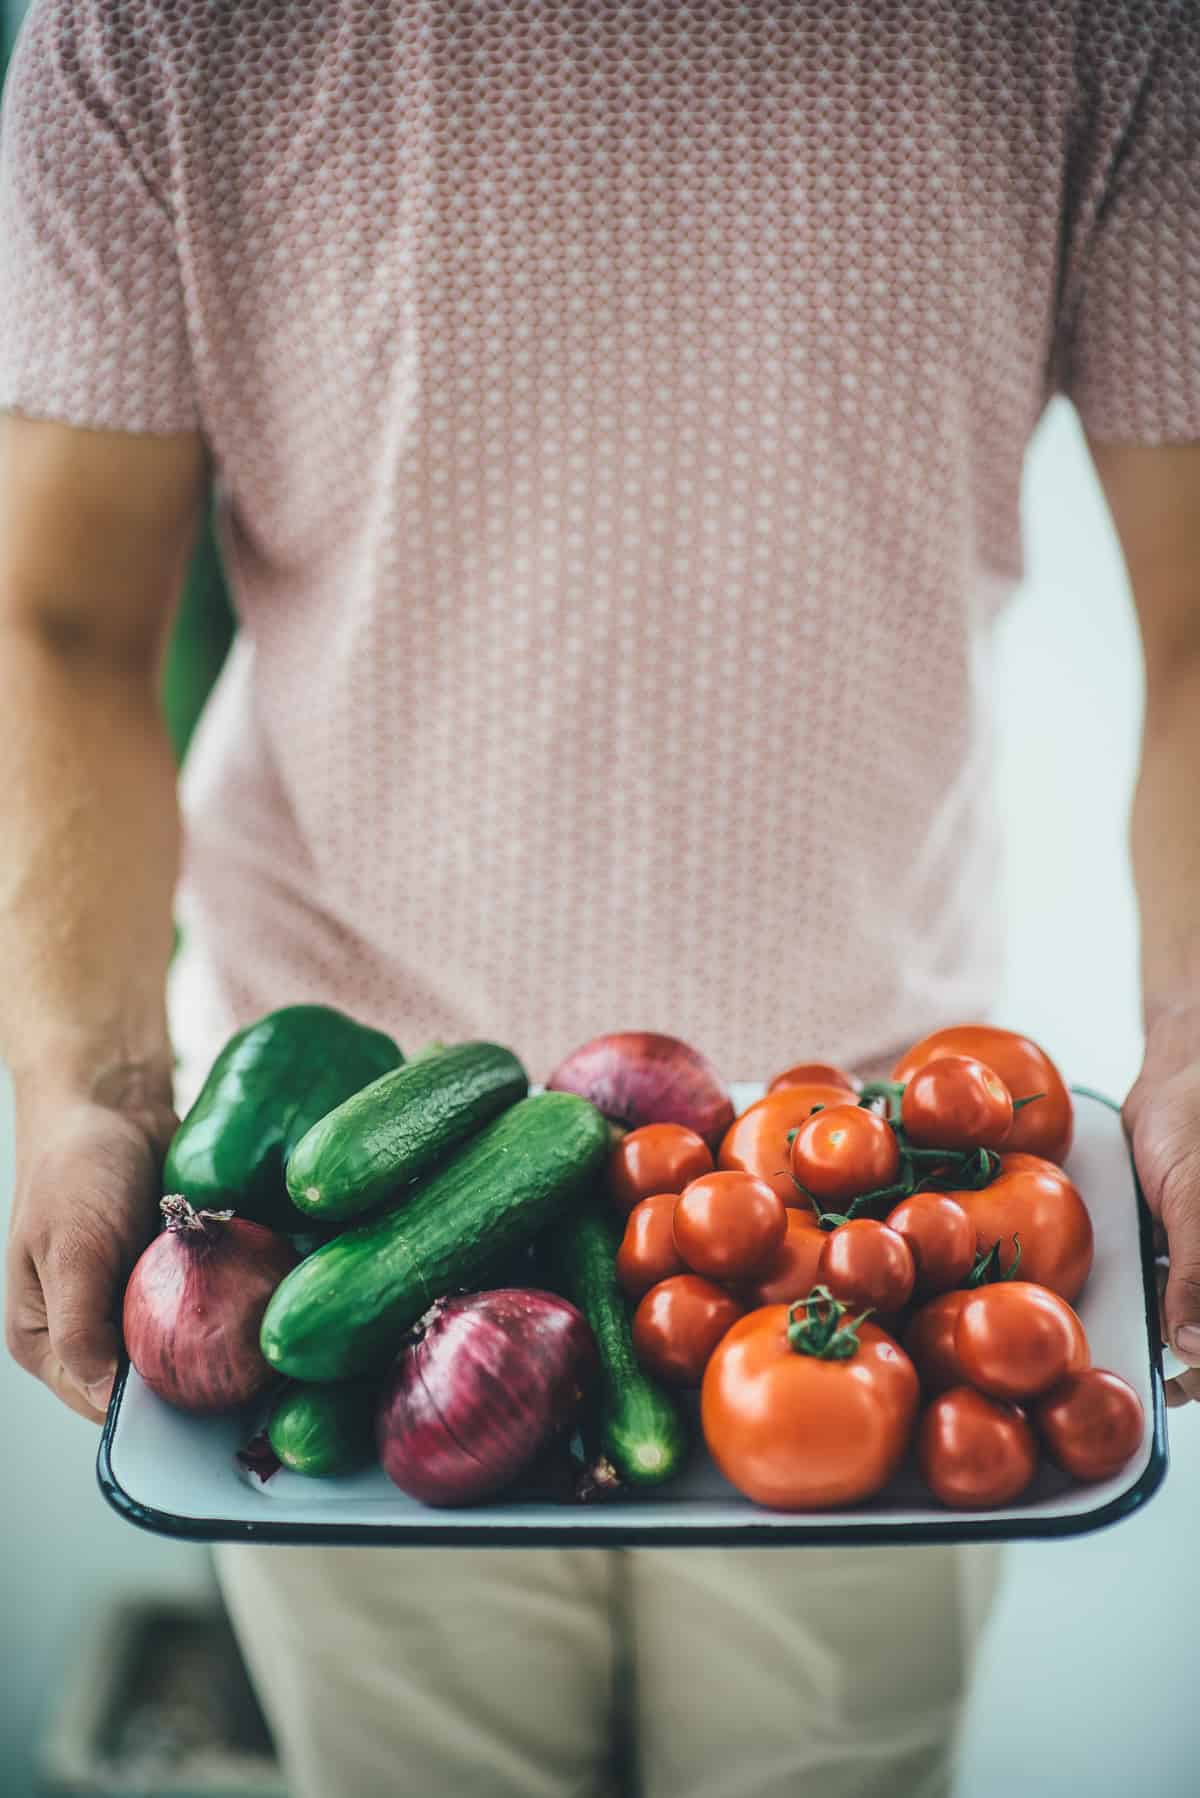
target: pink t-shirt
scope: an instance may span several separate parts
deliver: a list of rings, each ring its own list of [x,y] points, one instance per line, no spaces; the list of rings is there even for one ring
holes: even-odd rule
[[[324,997],[416,1044],[427,1037],[495,1036],[521,1051],[534,1078],[592,1033],[636,1026],[681,1033],[742,1079],[816,1051],[868,1065],[929,1027],[986,1009],[998,980],[997,833],[991,794],[989,626],[1021,571],[1018,501],[1023,452],[1049,396],[1065,390],[1094,435],[1153,443],[1200,437],[1200,7],[1145,0],[791,2],[787,0],[286,0],[220,8],[201,0],[39,0],[23,28],[4,103],[0,177],[0,404],[82,425],[205,434],[219,477],[223,547],[242,629],[186,768],[185,948],[173,1001],[179,1048],[203,1061],[234,1026],[281,1002]]]

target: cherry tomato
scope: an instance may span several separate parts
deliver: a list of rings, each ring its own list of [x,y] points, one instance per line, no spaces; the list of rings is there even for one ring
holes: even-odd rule
[[[947,1194],[921,1191],[901,1201],[886,1218],[887,1226],[904,1237],[912,1254],[916,1269],[915,1295],[921,1298],[958,1287],[971,1270],[976,1258],[976,1232],[974,1224],[963,1206]]]
[[[749,1174],[728,1170],[704,1175],[690,1183],[677,1201],[673,1224],[675,1248],[686,1266],[696,1273],[718,1280],[752,1278],[772,1260],[786,1234],[786,1209],[778,1195],[767,1182]]]
[[[722,1141],[717,1157],[719,1169],[748,1171],[768,1181],[786,1205],[812,1211],[811,1204],[798,1192],[791,1174],[789,1133],[798,1127],[816,1105],[832,1106],[846,1102],[845,1089],[828,1083],[779,1089],[752,1104],[736,1119]]]
[[[884,1313],[896,1312],[908,1301],[915,1281],[915,1263],[909,1246],[902,1235],[881,1222],[863,1218],[842,1224],[828,1234],[818,1265],[818,1280],[844,1303],[857,1308],[866,1306]]]
[[[883,1117],[857,1104],[841,1103],[809,1116],[800,1126],[791,1144],[791,1170],[796,1180],[827,1209],[846,1204],[861,1194],[891,1184],[896,1178],[900,1166],[899,1145],[894,1131]]]
[[[775,1076],[766,1088],[768,1093],[793,1087],[816,1083],[841,1087],[847,1092],[857,1094],[861,1085],[852,1075],[833,1065],[819,1062],[810,1062],[793,1065]]]
[[[643,1368],[669,1384],[698,1387],[711,1354],[730,1327],[744,1315],[744,1307],[719,1285],[695,1275],[686,1273],[672,1276],[653,1286],[642,1298],[631,1321],[634,1349]]]
[[[786,1212],[786,1235],[769,1263],[742,1292],[749,1306],[756,1307],[793,1301],[808,1295],[817,1282],[817,1266],[829,1234],[820,1228],[810,1214],[789,1207]]]
[[[1015,1100],[1039,1094],[1046,1095],[1017,1111],[1003,1144],[1005,1150],[1026,1151],[1060,1163],[1069,1151],[1073,1133],[1073,1109],[1070,1094],[1056,1066],[1038,1045],[1018,1033],[996,1027],[970,1024],[939,1030],[914,1045],[897,1063],[890,1078],[907,1083],[916,1070],[938,1056],[953,1054],[975,1057],[997,1073]],[[1001,1144],[988,1142],[985,1146],[998,1148]]]
[[[1069,1301],[1076,1299],[1091,1269],[1094,1249],[1093,1229],[1089,1213],[1078,1190],[1058,1166],[1048,1160],[1021,1152],[1000,1156],[1000,1172],[990,1185],[978,1191],[955,1191],[951,1196],[965,1209],[975,1225],[978,1249],[985,1250],[1000,1242],[1000,1264],[1006,1272],[1015,1260],[1014,1233],[1020,1240],[1019,1277],[1047,1287]]]
[[[789,1306],[766,1306],[743,1317],[724,1337],[708,1363],[701,1390],[701,1419],[706,1442],[717,1467],[738,1490],[755,1502],[775,1509],[816,1510],[853,1504],[879,1491],[893,1475],[907,1447],[920,1395],[916,1373],[906,1354],[885,1332],[867,1321],[857,1327],[859,1347],[846,1359],[824,1359],[795,1350],[788,1339]]]
[[[932,1397],[952,1387],[966,1384],[966,1375],[954,1346],[955,1331],[962,1306],[972,1294],[964,1290],[955,1290],[936,1296],[918,1309],[903,1334],[903,1345],[916,1366],[925,1397]]]
[[[901,1102],[901,1118],[907,1137],[915,1146],[969,1150],[982,1146],[996,1147],[1007,1138],[1014,1118],[1012,1096],[998,1075],[977,1058],[961,1055],[941,1055],[918,1067],[907,1081]]]
[[[1015,1280],[982,1287],[972,1293],[960,1311],[955,1330],[954,1348],[970,1384],[991,1396],[1017,1401],[1045,1392],[1067,1373],[1081,1323],[1066,1301],[1047,1288],[1025,1281]]]
[[[1088,1482],[1109,1478],[1121,1469],[1141,1447],[1144,1431],[1144,1411],[1138,1395],[1124,1380],[1110,1371],[1091,1368],[1068,1375],[1038,1401],[1033,1410],[1033,1421],[1054,1461],[1078,1481]]]
[[[673,1218],[678,1195],[666,1193],[652,1195],[638,1202],[628,1216],[623,1238],[616,1257],[616,1272],[623,1289],[630,1298],[638,1299],[653,1285],[685,1270],[675,1248],[673,1236]]]
[[[609,1165],[609,1187],[616,1209],[626,1216],[642,1198],[669,1192],[677,1194],[693,1179],[713,1168],[712,1154],[703,1139],[685,1126],[671,1123],[651,1123],[628,1132],[613,1150]]]
[[[1037,1454],[1034,1434],[1019,1408],[960,1385],[936,1397],[924,1413],[918,1431],[918,1460],[922,1477],[933,1494],[948,1507],[986,1510],[1012,1501],[1028,1488],[1036,1472]]]

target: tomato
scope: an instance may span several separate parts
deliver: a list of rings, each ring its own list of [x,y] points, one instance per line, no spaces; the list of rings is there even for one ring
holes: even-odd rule
[[[1033,1421],[1054,1461],[1077,1480],[1087,1482],[1106,1479],[1118,1472],[1141,1447],[1144,1431],[1143,1405],[1132,1387],[1111,1371],[1092,1368],[1069,1374],[1038,1401],[1033,1410]]]
[[[865,1306],[884,1313],[896,1312],[907,1302],[915,1282],[915,1264],[909,1245],[899,1233],[880,1222],[863,1218],[840,1225],[827,1235],[818,1265],[818,1280],[845,1304],[857,1308]]]
[[[1012,1501],[1029,1487],[1037,1468],[1036,1440],[1027,1421],[1017,1406],[993,1399],[962,1385],[944,1392],[929,1405],[918,1428],[918,1460],[922,1477],[933,1494],[946,1506],[971,1509],[992,1508]]]
[[[963,1055],[941,1055],[918,1067],[907,1081],[901,1102],[901,1118],[907,1137],[915,1146],[966,1151],[982,1146],[996,1147],[1006,1139],[1014,1119],[1012,1095],[996,1073],[978,1059]]]
[[[923,1393],[929,1398],[951,1387],[966,1384],[966,1376],[955,1349],[954,1340],[958,1317],[963,1305],[972,1294],[964,1290],[955,1290],[936,1296],[918,1309],[903,1334],[903,1345],[917,1368]]]
[[[1000,1158],[1000,1172],[990,1185],[978,1191],[956,1191],[951,1195],[967,1212],[975,1227],[979,1250],[987,1250],[999,1241],[1001,1266],[1006,1272],[1014,1262],[1014,1233],[1020,1240],[1019,1276],[1050,1289],[1071,1302],[1083,1288],[1092,1264],[1094,1248],[1092,1223],[1085,1204],[1076,1187],[1056,1164],[1033,1155],[1004,1153]]]
[[[788,1088],[816,1083],[841,1087],[847,1092],[856,1094],[859,1090],[859,1083],[852,1075],[833,1065],[819,1062],[794,1064],[773,1078],[766,1089],[768,1093]]]
[[[791,1173],[789,1133],[801,1124],[815,1105],[829,1106],[846,1103],[846,1090],[833,1084],[815,1084],[787,1088],[768,1094],[748,1107],[734,1122],[723,1139],[718,1152],[718,1168],[751,1172],[768,1181],[786,1204],[810,1211],[812,1206],[797,1190]]]
[[[704,1175],[688,1184],[676,1203],[673,1224],[675,1248],[685,1265],[694,1272],[718,1280],[752,1278],[773,1259],[786,1234],[786,1209],[782,1200],[767,1182],[749,1174],[728,1170]]]
[[[860,1105],[842,1102],[808,1117],[800,1126],[791,1146],[791,1171],[797,1181],[827,1209],[842,1207],[860,1194],[892,1184],[899,1172],[900,1154],[896,1133],[884,1118]]]
[[[1018,1033],[996,1027],[972,1024],[942,1029],[916,1043],[897,1063],[890,1078],[907,1083],[916,1070],[936,1057],[952,1054],[974,1057],[996,1072],[1015,1100],[1041,1093],[1042,1097],[1017,1111],[1003,1145],[1006,1150],[1027,1151],[1060,1163],[1069,1151],[1073,1133],[1073,1109],[1070,1094],[1056,1066],[1038,1045]],[[998,1142],[984,1145],[999,1148]]]
[[[932,1192],[919,1192],[901,1201],[886,1217],[887,1226],[905,1238],[913,1257],[916,1276],[914,1290],[918,1297],[929,1296],[959,1286],[973,1267],[976,1256],[976,1233],[974,1224],[963,1206],[947,1194]]]
[[[1027,1281],[1015,1280],[982,1287],[972,1293],[960,1311],[955,1330],[954,1349],[970,1384],[991,1396],[1018,1401],[1046,1391],[1067,1373],[1082,1325],[1066,1301],[1048,1289]]]
[[[685,1270],[673,1243],[673,1219],[678,1195],[667,1193],[652,1195],[640,1201],[629,1214],[623,1238],[616,1257],[617,1276],[626,1294],[633,1299],[640,1298],[651,1286]]]
[[[734,1325],[711,1356],[701,1387],[701,1420],[706,1443],[719,1470],[743,1494],[758,1503],[776,1509],[817,1510],[854,1504],[880,1490],[894,1474],[908,1443],[920,1395],[916,1372],[904,1351],[885,1332],[869,1322],[857,1326],[858,1349],[845,1359],[827,1359],[795,1350],[789,1338],[789,1306],[781,1304],[754,1310]]]
[[[748,1304],[755,1307],[788,1302],[807,1296],[817,1282],[817,1265],[829,1236],[809,1214],[789,1207],[786,1213],[786,1233],[782,1243],[769,1263],[742,1292]]]
[[[645,1292],[631,1320],[634,1349],[643,1368],[669,1384],[699,1387],[709,1357],[730,1327],[744,1315],[744,1307],[718,1284],[686,1272],[666,1279]]]
[[[693,1179],[713,1168],[711,1150],[699,1135],[682,1125],[671,1123],[651,1123],[628,1132],[614,1148],[609,1165],[609,1189],[618,1211],[625,1216],[645,1197],[671,1192],[677,1194]]]

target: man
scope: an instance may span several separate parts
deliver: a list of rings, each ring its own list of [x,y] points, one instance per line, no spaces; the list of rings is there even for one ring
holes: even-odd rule
[[[2,1039],[16,1084],[19,1164],[9,1264],[8,1339],[18,1359],[83,1416],[102,1416],[118,1348],[114,1294],[152,1226],[162,1146],[226,1036],[276,1004],[322,998],[401,1038],[489,1036],[515,1045],[539,1081],[564,1051],[606,1028],[663,1028],[698,1044],[733,1078],[758,1078],[808,1052],[877,1072],[926,1029],[987,1012],[998,978],[995,826],[989,810],[988,626],[1021,572],[1017,504],[1023,450],[1049,396],[1065,391],[1081,414],[1126,553],[1145,644],[1148,711],[1132,839],[1144,937],[1146,1067],[1126,1107],[1141,1177],[1172,1254],[1164,1323],[1185,1362],[1172,1402],[1200,1394],[1200,437],[1198,10],[1169,0],[1076,0],[1051,8],[914,0],[809,7],[777,0],[286,1],[220,10],[197,0],[40,0],[20,39],[3,115],[0,585],[4,835]],[[774,1798],[811,1775],[827,1798],[943,1793],[971,1653],[996,1574],[992,1552],[942,1549],[732,1554],[294,1552],[235,1548],[220,1555],[222,1582],[299,1795],[612,1793],[611,1744],[628,1727],[649,1798]],[[155,703],[155,662],[210,473],[242,630],[194,746],[183,794],[183,953],[163,1007],[180,838],[173,770]]]

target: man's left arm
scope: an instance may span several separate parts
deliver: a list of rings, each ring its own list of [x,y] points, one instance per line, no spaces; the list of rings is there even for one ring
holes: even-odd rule
[[[1145,1198],[1164,1235],[1171,1263],[1161,1307],[1164,1337],[1188,1368],[1166,1386],[1168,1404],[1200,1398],[1200,443],[1152,447],[1088,440],[1124,553],[1142,636],[1145,667],[1145,710],[1140,766],[1132,814],[1131,846],[1140,920],[1145,1055],[1142,1070],[1125,1103],[1124,1116]]]

